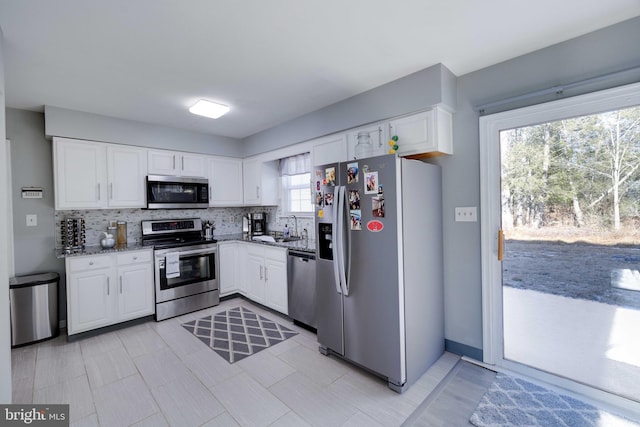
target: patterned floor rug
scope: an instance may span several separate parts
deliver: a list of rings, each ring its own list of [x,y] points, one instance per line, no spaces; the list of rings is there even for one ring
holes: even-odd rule
[[[477,427],[518,426],[565,427],[580,426],[597,426],[636,427],[640,425],[636,423],[597,408],[591,405],[566,395],[563,395],[521,379],[498,373],[495,379],[483,397],[470,419],[471,423]]]
[[[245,307],[237,307],[226,311],[182,324],[184,328],[190,332],[230,363],[234,363],[249,356],[296,335],[296,332],[255,313]]]

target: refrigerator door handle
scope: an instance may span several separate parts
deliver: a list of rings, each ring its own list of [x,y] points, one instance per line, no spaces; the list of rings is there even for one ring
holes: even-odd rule
[[[340,185],[338,215],[339,219],[338,240],[338,252],[339,256],[337,264],[338,264],[340,277],[340,285],[342,289],[342,295],[348,296],[347,280],[345,266],[345,242],[344,235],[346,230],[348,235],[347,223],[348,225],[347,216],[347,204],[345,187]]]
[[[333,218],[332,231],[333,235],[332,238],[333,240],[331,244],[333,261],[334,280],[337,293],[341,295],[342,291],[340,281],[339,268],[338,261],[340,256],[338,236],[339,236],[339,232],[340,222],[338,212],[340,212],[339,206],[340,202],[339,193],[340,195],[340,187],[336,186],[334,189],[334,203],[332,207]]]
[[[346,250],[346,271],[344,277],[344,295],[348,296],[350,292],[351,263],[352,251],[351,237],[352,233],[348,227],[346,230],[346,245],[343,244],[343,250]],[[349,211],[345,211],[345,219],[346,223],[351,218],[347,215]],[[348,202],[345,190],[345,204],[349,203]],[[343,271],[345,268],[343,265]]]

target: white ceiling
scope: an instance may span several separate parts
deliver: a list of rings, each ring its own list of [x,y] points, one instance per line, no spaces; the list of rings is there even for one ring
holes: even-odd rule
[[[4,32],[6,106],[42,112],[43,104],[230,137],[242,138],[438,63],[442,63],[458,76],[592,31],[640,15],[640,0],[540,0],[532,1],[496,0],[173,0],[0,0],[0,26]],[[191,115],[186,109],[201,97],[229,105],[232,112],[216,121]]]

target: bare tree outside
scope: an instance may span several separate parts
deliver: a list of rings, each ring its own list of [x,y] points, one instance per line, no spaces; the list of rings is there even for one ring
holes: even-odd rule
[[[640,402],[640,340],[636,337],[640,318],[640,106],[505,130],[500,133],[502,227],[505,237],[505,249],[502,267],[503,352],[505,358]]]
[[[503,285],[640,309],[640,163],[640,106],[551,122],[501,132],[502,180],[502,225],[506,239],[506,252],[503,273]]]
[[[561,240],[569,239],[577,233],[571,228],[581,228],[580,237],[590,242],[593,234],[606,234],[607,243],[615,242],[630,244],[640,244],[638,229],[640,214],[640,106],[616,111],[579,117],[501,132],[503,169],[502,183],[503,195],[508,195],[503,201],[503,218],[510,220],[503,222],[514,235],[526,235],[544,228],[555,228],[552,234]]]

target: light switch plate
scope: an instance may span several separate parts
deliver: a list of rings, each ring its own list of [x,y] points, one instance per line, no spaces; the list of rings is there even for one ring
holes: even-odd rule
[[[26,226],[28,227],[33,226],[37,226],[37,215],[35,214],[27,214],[26,217]]]
[[[455,207],[455,222],[477,222],[477,207]]]

